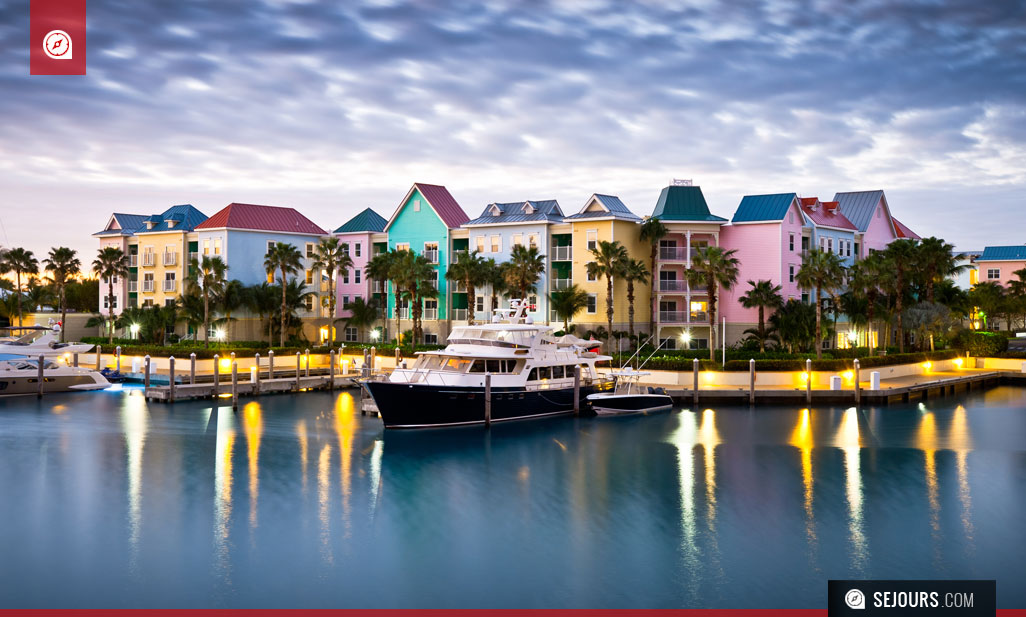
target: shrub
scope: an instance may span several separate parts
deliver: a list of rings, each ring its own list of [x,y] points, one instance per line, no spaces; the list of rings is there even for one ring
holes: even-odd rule
[[[977,357],[991,357],[1006,351],[1008,347],[1008,338],[1002,334],[990,332],[962,330],[954,337],[952,343],[955,348]]]

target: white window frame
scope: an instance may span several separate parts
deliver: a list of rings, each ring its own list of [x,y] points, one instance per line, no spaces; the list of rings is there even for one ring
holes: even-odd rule
[[[275,245],[275,241],[273,241],[269,240],[268,242],[267,240],[267,249],[265,253],[265,255],[270,252]]]
[[[420,212],[421,208],[421,200],[419,199],[414,199],[413,202],[413,206],[414,212]]]
[[[588,294],[589,300],[589,304],[586,310],[587,314],[598,314],[597,294]]]
[[[305,256],[307,259],[311,259],[315,257],[314,249],[315,247],[315,243],[306,242],[305,245],[306,250],[305,251]]]
[[[213,245],[213,255],[221,255],[222,247],[222,239],[219,237],[215,237]]]
[[[356,242],[358,243],[354,243],[354,256],[357,257],[361,257],[362,247],[362,243]]]
[[[502,250],[502,235],[489,235],[489,245],[491,253],[500,253]]]
[[[792,283],[795,281],[795,265],[791,264],[789,266],[789,282]]]
[[[591,230],[586,230],[586,249],[590,251],[596,249],[598,240],[597,236],[599,231],[596,228]]]
[[[999,280],[1001,277],[1001,272],[1000,268],[987,268],[987,280]]]
[[[480,254],[485,252],[486,240],[485,236],[480,235],[475,237],[477,250]]]

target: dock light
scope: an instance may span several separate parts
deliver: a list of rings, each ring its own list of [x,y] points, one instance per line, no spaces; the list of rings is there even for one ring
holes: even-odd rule
[[[370,334],[372,341],[377,342],[380,337],[380,331],[376,329],[371,331],[371,336]]]
[[[923,368],[927,371],[930,371],[932,367],[932,363],[928,361],[922,364]]]
[[[846,381],[850,382],[853,381],[854,377],[854,373],[852,370],[848,370],[843,373],[843,377]]]
[[[218,362],[220,370],[223,372],[231,371],[231,364],[232,362],[230,357],[226,357],[224,358],[220,358]]]
[[[130,331],[133,338],[137,337],[140,330],[140,326],[138,323],[134,323],[130,325]]]
[[[691,335],[690,331],[685,331],[680,334],[680,340],[688,349],[693,336]]]
[[[847,337],[850,343],[854,346],[858,341],[858,332],[854,330],[847,332]]]
[[[214,338],[218,341],[222,341],[225,339],[226,333],[223,328],[217,328],[214,333]]]
[[[809,379],[809,373],[804,371],[800,373],[800,378],[803,383],[807,382]]]
[[[958,368],[962,368],[964,363],[964,362],[963,358],[955,358],[953,362]]]

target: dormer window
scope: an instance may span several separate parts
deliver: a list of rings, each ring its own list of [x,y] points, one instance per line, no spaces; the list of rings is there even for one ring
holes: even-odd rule
[[[502,213],[501,209],[496,205],[492,205],[490,209],[490,215],[493,216],[500,216]]]
[[[169,229],[175,227],[176,223],[176,221],[174,220],[167,220],[167,225]]]
[[[154,222],[152,221],[147,221],[146,224],[146,228],[149,230],[153,229],[154,225]]]
[[[536,212],[536,209],[529,203],[525,203],[525,204],[523,208],[523,212],[526,214],[532,214]]]

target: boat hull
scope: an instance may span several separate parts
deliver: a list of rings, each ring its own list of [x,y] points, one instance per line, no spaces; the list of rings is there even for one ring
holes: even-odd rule
[[[647,394],[613,395],[600,394],[588,397],[588,404],[596,415],[616,415],[649,414],[671,411],[673,404],[672,400],[668,395],[658,394]]]
[[[482,387],[455,387],[385,382],[365,382],[365,386],[372,396],[386,428],[421,428],[485,424],[485,393]],[[527,390],[520,388],[492,388],[491,422],[532,419],[574,413],[574,389],[570,388]],[[591,394],[610,389],[612,384],[601,383],[580,386],[579,395],[580,409],[586,412],[586,398]]]
[[[44,376],[43,392],[48,393],[104,389],[112,385],[101,377],[97,379],[90,375],[48,375]],[[39,386],[36,376],[5,376],[0,373],[0,396],[34,394],[38,393]]]

